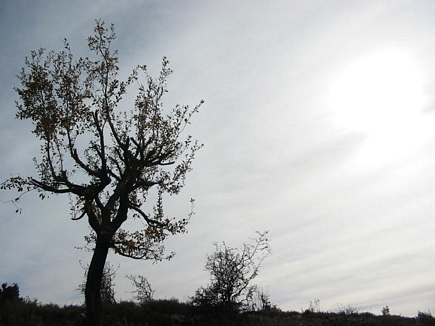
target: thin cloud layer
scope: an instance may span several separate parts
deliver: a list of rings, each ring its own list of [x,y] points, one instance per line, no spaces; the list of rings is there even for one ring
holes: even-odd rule
[[[257,230],[269,230],[273,254],[264,261],[257,284],[268,291],[273,303],[286,310],[299,310],[318,297],[322,310],[335,310],[339,306],[351,305],[377,313],[388,304],[392,313],[413,316],[419,311],[433,310],[434,283],[431,273],[435,267],[433,256],[435,196],[435,135],[431,127],[435,122],[433,89],[435,84],[433,3],[429,1],[331,1],[289,1],[205,2],[103,1],[91,3],[84,1],[69,2],[47,1],[38,5],[21,1],[6,1],[0,11],[1,59],[0,82],[1,178],[6,180],[11,174],[34,175],[32,158],[38,155],[39,145],[30,132],[32,125],[14,119],[16,95],[12,88],[18,84],[16,76],[31,50],[41,47],[60,51],[64,37],[68,38],[74,53],[86,55],[86,37],[91,34],[95,18],[115,25],[123,77],[137,64],[147,64],[151,73],[158,73],[162,56],[168,56],[173,72],[165,105],[206,103],[188,131],[206,145],[198,154],[181,196],[165,198],[167,215],[186,215],[190,209],[189,198],[196,198],[195,215],[189,226],[189,233],[168,239],[167,249],[178,253],[172,261],[154,265],[109,255],[109,261],[120,268],[115,282],[117,298],[130,299],[132,287],[124,274],[140,274],[147,277],[159,298],[176,297],[184,301],[209,280],[204,268],[206,254],[213,251],[212,241],[224,241],[231,246],[241,246]],[[1,282],[19,283],[22,295],[38,298],[41,302],[72,303],[84,300],[76,290],[84,275],[78,261],[89,262],[90,253],[73,248],[83,246],[83,237],[89,231],[85,221],[69,221],[68,200],[58,195],[41,202],[34,193],[22,197],[22,215],[16,215],[12,205],[1,204],[0,245],[2,249],[0,277]],[[406,52],[423,74],[421,94],[410,109],[417,119],[394,126],[394,99],[382,99],[390,113],[366,111],[357,98],[361,93],[370,98],[369,88],[346,101],[349,111],[366,118],[368,124],[382,114],[383,127],[372,133],[370,128],[350,128],[336,123],[336,108],[331,99],[331,87],[345,68],[374,53],[397,51]],[[14,197],[13,193],[1,192],[0,199],[4,201]],[[357,82],[348,76],[349,90]],[[396,78],[403,78],[398,61]],[[383,77],[388,83],[388,76],[378,76],[373,72],[373,80]]]

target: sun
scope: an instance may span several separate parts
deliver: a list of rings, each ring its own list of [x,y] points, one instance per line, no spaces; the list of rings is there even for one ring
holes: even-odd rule
[[[363,57],[345,67],[333,84],[331,92],[331,103],[335,116],[335,124],[340,128],[351,131],[364,132],[377,132],[401,126],[418,113],[421,108],[423,99],[422,88],[422,76],[416,66],[404,52],[394,51],[377,52]]]
[[[366,140],[363,154],[365,160],[393,159],[419,144],[427,129],[422,113],[426,103],[424,92],[424,81],[423,74],[416,64],[405,51],[392,50],[377,52],[361,57],[343,68],[337,75],[331,86],[329,104],[332,115],[332,122],[335,128],[343,132],[355,132],[365,134]]]

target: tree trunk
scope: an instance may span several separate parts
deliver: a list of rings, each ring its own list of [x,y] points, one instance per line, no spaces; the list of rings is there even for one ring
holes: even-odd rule
[[[103,272],[109,248],[109,241],[100,241],[98,236],[96,243],[96,245],[88,271],[85,292],[85,300],[87,312],[87,326],[102,326],[102,313],[101,288],[101,284],[103,276]]]

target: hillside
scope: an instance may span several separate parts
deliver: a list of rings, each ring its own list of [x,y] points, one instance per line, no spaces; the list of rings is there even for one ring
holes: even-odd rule
[[[342,326],[412,326],[435,325],[435,318],[429,313],[420,313],[414,318],[386,315],[380,316],[369,313],[347,312],[316,312],[308,310],[304,312],[285,312],[276,308],[269,310],[236,314],[231,314],[214,311],[204,311],[188,303],[180,302],[174,298],[169,300],[154,300],[140,305],[132,302],[121,302],[105,306],[105,325],[110,326],[218,326],[306,326],[325,326],[329,325]],[[55,304],[41,304],[35,300],[21,299],[15,300],[0,300],[0,326],[79,326],[83,324],[85,308],[81,306],[65,306],[61,307]]]

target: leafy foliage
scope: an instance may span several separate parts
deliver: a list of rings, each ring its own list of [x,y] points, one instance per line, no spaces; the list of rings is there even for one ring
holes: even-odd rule
[[[260,266],[263,261],[271,252],[269,241],[267,238],[268,231],[262,233],[257,232],[258,238],[254,239],[254,244],[244,244],[242,249],[233,248],[228,246],[223,242],[221,246],[214,242],[215,252],[207,257],[205,268],[210,274],[210,284],[206,287],[199,288],[192,299],[192,303],[199,306],[222,309],[228,311],[234,311],[253,310],[252,306],[254,295],[257,290],[257,286],[250,283],[258,274]]]
[[[20,297],[19,290],[19,286],[15,283],[9,287],[7,283],[3,283],[0,290],[0,301],[19,301],[23,300]]]
[[[189,136],[183,141],[178,139],[190,120],[191,116],[198,111],[200,104],[191,110],[188,106],[176,106],[169,114],[165,113],[161,100],[167,90],[166,81],[172,72],[167,59],[163,57],[161,74],[156,80],[148,74],[145,65],[137,65],[126,81],[118,81],[117,74],[119,69],[117,51],[111,51],[111,44],[116,38],[113,25],[108,30],[102,22],[97,22],[95,29],[96,34],[88,39],[89,49],[97,56],[96,60],[81,57],[75,62],[69,44],[65,39],[65,50],[58,53],[52,51],[47,53],[44,49],[32,52],[19,76],[22,87],[16,88],[21,100],[17,105],[19,119],[30,119],[35,127],[33,132],[41,141],[41,159],[33,159],[40,178],[14,176],[0,185],[4,189],[14,188],[19,192],[35,189],[42,193],[71,194],[75,199],[71,205],[72,218],[77,220],[88,214],[89,222],[95,233],[85,239],[89,242],[95,241],[102,228],[108,228],[113,235],[111,246],[116,253],[136,258],[161,259],[163,252],[159,245],[169,233],[184,232],[188,219],[175,220],[163,217],[162,193],[177,194],[183,188],[186,173],[191,170],[191,164],[195,153],[201,146]],[[147,225],[144,230],[131,233],[119,228],[126,218],[128,210],[132,212],[132,216],[143,220]],[[129,88],[135,84],[139,84],[134,108],[128,111],[120,111],[117,107]],[[152,215],[146,213],[141,209],[152,186],[158,186],[158,200]],[[146,87],[138,82],[141,72],[146,78]],[[165,167],[176,164],[173,172]],[[77,174],[82,182],[75,182]],[[177,159],[186,152],[184,159]]]

